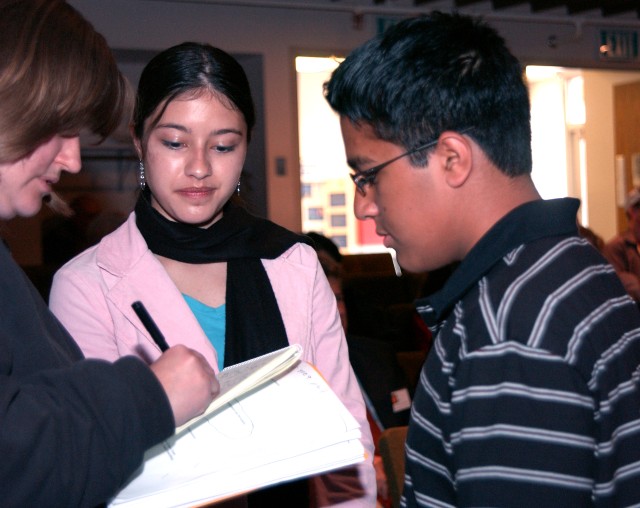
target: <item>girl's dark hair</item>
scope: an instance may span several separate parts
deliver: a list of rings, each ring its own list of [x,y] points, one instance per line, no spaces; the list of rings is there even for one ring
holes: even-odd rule
[[[188,92],[197,93],[202,90],[209,90],[242,114],[247,126],[247,140],[249,141],[255,121],[254,105],[248,80],[242,66],[232,56],[220,49],[207,44],[190,42],[186,42],[167,49],[155,56],[145,67],[139,81],[133,120],[134,135],[139,139],[143,140],[145,121],[153,115],[152,126],[158,121],[169,103],[177,97]]]
[[[62,0],[0,0],[0,162],[13,162],[28,155],[44,142],[58,134],[76,135],[86,128],[104,139],[118,127],[129,96],[129,89],[104,38],[71,6]]]

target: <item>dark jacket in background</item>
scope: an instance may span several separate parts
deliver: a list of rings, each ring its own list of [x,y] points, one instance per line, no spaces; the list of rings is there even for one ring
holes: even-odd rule
[[[373,406],[377,416],[384,429],[391,427],[407,425],[409,418],[409,409],[394,412],[392,401],[395,391],[407,389],[411,396],[413,391],[409,389],[405,374],[398,362],[393,345],[385,340],[347,334],[350,361],[363,391]]]

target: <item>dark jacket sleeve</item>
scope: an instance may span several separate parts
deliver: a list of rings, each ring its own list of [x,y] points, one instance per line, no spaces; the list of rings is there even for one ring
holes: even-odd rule
[[[2,493],[0,503],[4,507],[91,507],[106,502],[114,495],[141,463],[146,449],[170,436],[174,429],[174,420],[168,400],[159,382],[147,365],[134,357],[125,357],[113,363],[97,360],[85,360],[76,344],[53,315],[24,275],[0,247],[0,386],[0,484]]]
[[[30,506],[94,506],[109,499],[141,463],[143,453],[147,448],[169,436],[173,430],[173,418],[164,392],[149,369],[136,358],[124,358],[113,364],[91,360],[83,360],[71,366],[39,373],[17,382],[9,376],[2,376],[0,394],[0,479],[3,489],[3,506],[25,507]]]

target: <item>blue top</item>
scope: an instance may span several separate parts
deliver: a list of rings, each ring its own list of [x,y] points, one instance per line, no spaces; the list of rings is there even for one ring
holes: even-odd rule
[[[218,364],[219,369],[222,370],[224,366],[225,338],[225,304],[218,307],[211,307],[183,293],[183,297],[198,321],[205,334],[217,352]]]

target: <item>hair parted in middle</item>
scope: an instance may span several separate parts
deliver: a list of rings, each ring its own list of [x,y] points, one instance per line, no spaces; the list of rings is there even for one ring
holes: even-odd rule
[[[512,176],[530,173],[532,166],[530,112],[530,103],[522,66],[507,47],[503,38],[492,28],[480,20],[465,15],[434,12],[428,15],[403,20],[355,50],[338,66],[325,86],[325,96],[332,108],[340,115],[356,123],[370,124],[379,138],[403,146],[408,150],[435,139],[446,130],[466,131],[482,148],[493,163],[505,174]],[[423,166],[427,161],[424,152],[411,155],[412,163]]]
[[[151,127],[159,120],[168,104],[179,96],[188,93],[197,94],[204,91],[213,92],[223,103],[227,102],[231,108],[238,110],[243,116],[247,126],[247,141],[250,141],[251,131],[255,123],[255,111],[249,83],[244,70],[237,60],[223,50],[204,43],[186,42],[162,51],[149,61],[143,70],[139,82],[133,118],[133,130],[136,137],[143,142],[146,120],[151,118]]]

